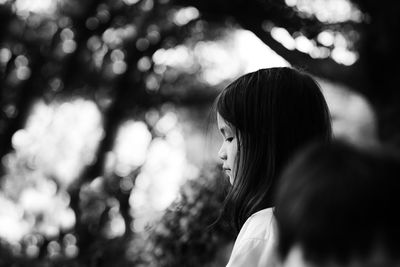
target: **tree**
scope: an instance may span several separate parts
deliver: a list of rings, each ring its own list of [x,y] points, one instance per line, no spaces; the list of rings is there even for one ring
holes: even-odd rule
[[[11,155],[15,147],[12,140],[17,131],[23,128],[33,105],[37,100],[42,99],[49,103],[56,101],[66,101],[77,96],[94,100],[102,112],[104,135],[98,146],[96,156],[76,180],[66,188],[50,175],[46,179],[56,182],[58,191],[69,193],[70,205],[75,214],[76,220],[75,226],[66,232],[61,230],[57,237],[49,238],[39,233],[40,238],[34,237],[34,247],[40,249],[29,257],[37,257],[39,262],[53,262],[61,265],[71,261],[67,254],[54,260],[51,255],[51,246],[58,250],[65,239],[72,239],[71,234],[76,237],[76,245],[80,252],[74,260],[76,264],[100,264],[95,256],[106,248],[120,254],[123,262],[127,244],[134,237],[130,225],[132,221],[128,200],[130,191],[122,191],[118,184],[122,177],[114,173],[104,173],[104,167],[107,155],[113,148],[117,131],[123,122],[132,118],[146,122],[146,113],[151,108],[158,109],[163,103],[168,102],[196,104],[210,101],[215,95],[215,91],[198,94],[208,86],[194,80],[189,83],[196,88],[193,95],[186,93],[179,95],[158,91],[159,87],[166,73],[156,73],[151,57],[159,49],[172,47],[190,37],[190,32],[196,21],[180,24],[174,23],[171,17],[178,10],[166,2],[154,2],[150,0],[133,2],[121,1],[91,0],[93,1],[62,1],[54,14],[44,14],[28,13],[18,9],[16,1],[9,1],[1,5],[3,33],[1,39],[2,54],[1,107],[5,114],[2,123],[0,158]],[[109,215],[111,208],[108,204],[112,199],[117,201],[126,226],[125,235],[113,240],[102,235],[102,231],[110,220]],[[85,189],[95,178],[107,176],[107,182],[101,185],[97,193]],[[127,176],[133,183],[141,169],[137,169]],[[3,168],[2,182],[8,181],[5,164]],[[21,241],[22,246],[28,253],[30,244]],[[94,207],[98,205],[106,205],[98,212]],[[19,261],[24,265],[26,254]],[[151,130],[152,126],[150,122],[147,127]],[[41,221],[40,215],[34,220]]]
[[[396,86],[399,82],[399,64],[396,63],[399,57],[396,34],[400,27],[400,22],[396,12],[400,9],[400,4],[394,1],[382,1],[384,2],[354,0],[350,2],[363,13],[359,21],[349,20],[331,23],[319,20],[315,14],[308,14],[299,10],[296,6],[288,6],[284,0],[250,1],[239,0],[233,1],[199,1],[195,0],[187,1],[175,0],[177,4],[194,6],[200,10],[203,19],[217,21],[233,20],[242,27],[253,32],[267,45],[293,65],[303,67],[317,76],[346,85],[366,96],[375,107],[378,117],[379,134],[382,141],[399,146],[400,124],[396,123],[400,113],[400,92]],[[349,49],[355,51],[359,54],[359,58],[354,64],[347,66],[340,64],[329,58],[316,59],[307,54],[300,51],[287,49],[283,44],[273,38],[270,30],[275,26],[284,28],[294,37],[302,34],[320,46],[324,46],[318,42],[318,35],[322,32],[328,30],[342,33],[349,41]],[[293,1],[295,2],[313,4],[314,1]],[[331,51],[334,47],[328,47]]]

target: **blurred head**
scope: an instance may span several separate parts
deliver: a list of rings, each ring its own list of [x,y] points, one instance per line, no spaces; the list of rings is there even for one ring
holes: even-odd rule
[[[314,145],[298,156],[295,160],[283,173],[277,194],[275,212],[278,228],[278,253],[285,267],[296,266],[400,266],[400,219],[397,213],[400,208],[400,156],[391,152],[376,148],[370,150],[358,148],[337,141],[330,144]]]
[[[324,98],[317,83],[307,74],[291,68],[283,68],[262,69],[247,74],[237,79],[221,92],[216,103],[218,124],[224,139],[219,154],[220,158],[233,186],[226,200],[225,210],[233,221],[234,226],[238,231],[248,217],[259,210],[273,206],[273,196],[277,175],[292,154],[307,143],[316,139],[321,139],[327,141],[331,139],[331,126],[329,112]]]

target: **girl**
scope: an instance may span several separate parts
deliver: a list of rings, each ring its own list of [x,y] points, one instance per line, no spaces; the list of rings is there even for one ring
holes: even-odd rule
[[[329,112],[324,98],[317,83],[307,74],[291,68],[276,68],[262,69],[242,76],[225,88],[218,97],[216,103],[218,127],[224,139],[218,155],[223,160],[223,168],[228,176],[232,186],[223,206],[222,216],[229,218],[235,230],[239,233],[235,242],[227,267],[246,266],[256,266],[262,253],[269,253],[274,249],[275,243],[276,228],[273,216],[274,194],[277,178],[282,168],[296,151],[314,139],[331,140],[331,126]]]

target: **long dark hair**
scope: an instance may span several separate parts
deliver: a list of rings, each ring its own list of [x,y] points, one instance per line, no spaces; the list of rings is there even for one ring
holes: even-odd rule
[[[331,140],[331,125],[328,107],[317,83],[312,77],[305,73],[291,68],[283,67],[263,69],[242,76],[225,88],[217,98],[216,107],[218,113],[235,129],[239,148],[234,183],[226,199],[222,214],[232,222],[234,228],[239,231],[246,219],[259,210],[273,206],[274,193],[277,176],[290,157],[302,146],[315,139]]]

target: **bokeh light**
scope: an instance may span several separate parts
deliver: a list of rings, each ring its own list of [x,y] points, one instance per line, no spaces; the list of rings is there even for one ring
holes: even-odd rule
[[[57,5],[58,0],[16,0],[14,4],[16,9],[20,14],[23,13],[31,12],[45,14],[52,14],[56,11]]]
[[[127,121],[121,126],[117,135],[113,151],[114,155],[114,169],[115,173],[121,177],[124,177],[128,175],[138,167],[144,164],[147,158],[147,153],[152,137],[145,123],[137,121]]]
[[[69,207],[70,198],[66,190],[68,185],[78,177],[83,168],[93,160],[95,150],[102,136],[101,121],[101,116],[94,102],[78,99],[70,102],[46,104],[38,101],[34,106],[25,128],[18,131],[13,135],[12,142],[15,151],[2,159],[8,174],[1,179],[2,192],[0,198],[0,221],[3,229],[8,231],[0,231],[0,236],[11,242],[17,242],[25,235],[32,232],[38,232],[49,238],[58,236],[60,232],[70,229],[75,225],[76,220],[74,211]],[[34,247],[30,247],[27,252],[34,256],[36,252]],[[74,131],[69,131],[73,125]]]
[[[285,0],[285,3],[289,6],[295,7],[301,12],[310,16],[313,15],[317,17],[320,21],[328,23],[334,23],[348,21],[350,20],[359,22],[363,19],[362,14],[359,9],[354,6],[350,1],[346,0]]]
[[[185,148],[185,142],[176,115],[171,111],[160,118],[155,127],[159,133],[164,135],[164,138],[154,138],[151,143],[148,149],[146,163],[142,166],[142,170],[136,180],[135,186],[131,193],[130,202],[135,221],[134,230],[139,231],[143,231],[146,225],[153,221],[161,215],[164,209],[174,201],[177,196],[180,185],[186,180],[185,171],[188,165]]]
[[[182,26],[186,24],[195,19],[199,18],[200,14],[200,12],[194,7],[184,7],[186,8],[182,8],[173,13],[172,19],[177,25]]]

